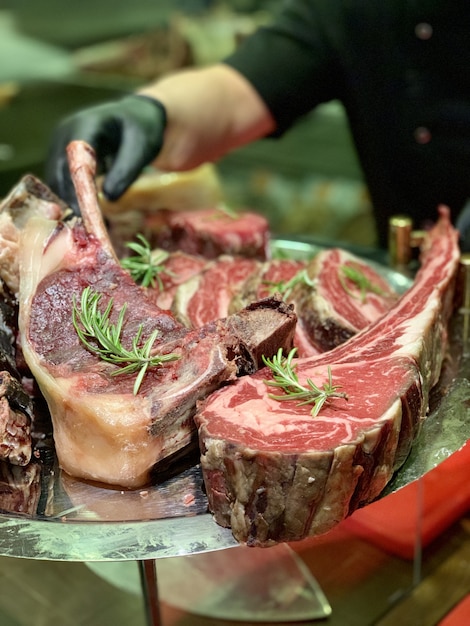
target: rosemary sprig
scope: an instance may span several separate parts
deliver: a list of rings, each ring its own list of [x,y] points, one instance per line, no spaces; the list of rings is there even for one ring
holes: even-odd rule
[[[159,366],[166,362],[173,361],[179,358],[177,354],[152,355],[152,348],[159,332],[156,328],[144,343],[140,345],[143,329],[143,324],[140,325],[135,336],[132,341],[132,347],[129,351],[121,344],[121,336],[127,304],[123,305],[119,312],[116,324],[110,323],[110,316],[113,306],[113,298],[110,299],[105,310],[101,312],[98,307],[102,294],[92,291],[90,287],[86,287],[81,294],[80,308],[78,308],[75,293],[73,297],[72,319],[74,327],[80,340],[87,349],[105,361],[122,366],[110,374],[113,376],[138,372],[133,389],[134,396],[138,393],[144,377],[149,367]]]
[[[290,280],[277,282],[273,281],[263,281],[263,284],[269,286],[269,294],[271,295],[276,292],[281,294],[284,299],[288,299],[290,296],[295,286],[302,284],[312,288],[315,286],[315,280],[310,278],[306,269],[304,268],[295,274]]]
[[[134,281],[139,284],[145,287],[154,287],[157,283],[160,291],[164,288],[160,275],[164,273],[171,274],[163,265],[169,256],[169,252],[159,249],[151,250],[149,243],[143,235],[138,234],[137,238],[141,242],[129,242],[125,245],[136,254],[122,259],[121,266],[125,269],[129,271]]]
[[[204,221],[208,222],[213,221],[220,220],[223,218],[236,219],[239,217],[239,213],[234,209],[228,205],[224,202],[219,202],[214,208],[214,210],[204,217]]]
[[[220,202],[216,207],[218,211],[227,217],[234,219],[238,218],[238,212],[224,202]]]
[[[341,387],[337,385],[333,385],[331,369],[328,365],[328,380],[319,388],[309,377],[306,381],[307,386],[301,385],[295,372],[296,365],[293,361],[297,348],[293,348],[285,358],[284,354],[281,347],[275,356],[271,359],[263,357],[263,362],[273,371],[273,380],[264,380],[266,385],[282,389],[285,395],[268,394],[270,398],[280,401],[291,400],[298,400],[298,406],[302,406],[308,404],[314,404],[311,410],[311,414],[314,418],[318,415],[324,404],[335,398],[342,398],[347,400],[347,394],[342,392],[336,391]]]
[[[352,297],[358,299],[363,303],[366,301],[367,293],[374,293],[378,295],[384,295],[384,291],[376,284],[370,281],[364,273],[358,268],[351,265],[341,265],[338,270],[338,276],[341,284],[346,293]],[[357,286],[359,290],[359,295],[353,293],[347,284],[348,280]]]

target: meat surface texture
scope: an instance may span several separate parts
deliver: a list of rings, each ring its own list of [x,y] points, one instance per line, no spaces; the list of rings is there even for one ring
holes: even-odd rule
[[[251,258],[237,257],[222,255],[212,262],[201,272],[179,286],[175,293],[172,310],[179,321],[189,328],[196,328],[215,320],[237,312],[243,307],[231,308],[232,301],[245,282],[260,267],[260,262]],[[245,303],[247,305],[262,298],[253,298]]]
[[[168,253],[168,256],[162,264],[163,270],[159,276],[159,282],[154,286],[156,304],[163,309],[171,309],[175,295],[179,286],[202,272],[210,262],[202,257],[194,255],[190,255],[179,251]],[[160,250],[158,251],[163,253],[166,251]]]
[[[13,294],[17,295],[19,290],[19,234],[23,226],[32,215],[42,215],[47,218],[58,219],[66,210],[66,206],[42,182],[32,175],[26,175],[19,182],[0,203],[0,277]]]
[[[291,347],[296,318],[291,308],[278,298],[262,300],[223,320],[217,320],[193,331],[182,326],[171,313],[156,306],[151,291],[136,285],[117,259],[102,220],[94,185],[94,155],[90,147],[81,142],[73,142],[68,149],[71,170],[81,211],[81,217],[68,222],[30,218],[22,232],[20,259],[20,334],[25,357],[47,401],[53,421],[54,439],[60,466],[72,476],[133,489],[148,483],[155,465],[182,449],[194,439],[195,427],[193,417],[197,403],[225,382],[243,374],[252,373],[261,366],[263,354],[274,354],[281,345],[285,349]],[[115,325],[120,309],[127,304],[121,335],[121,344],[129,348],[141,325],[143,343],[155,329],[159,334],[153,346],[153,353],[174,355],[175,360],[148,369],[138,393],[134,394],[135,374],[114,375],[118,366],[103,360],[83,346],[75,330],[72,317],[74,297],[78,303],[86,286],[100,294],[103,310],[112,298],[110,321]]]
[[[289,303],[293,303],[296,309],[296,303],[291,299],[292,293],[291,284],[296,281],[296,277],[306,270],[307,261],[288,259],[269,259],[263,263],[259,263],[256,271],[250,274],[231,299],[229,306],[229,311],[235,311],[252,301],[269,296],[276,292],[281,294],[284,300]],[[297,321],[294,342],[298,356],[311,356],[323,351],[313,344],[302,319],[296,310]],[[311,292],[311,286],[307,289]]]
[[[40,215],[46,218],[57,219],[67,210],[64,204],[40,181],[30,174],[21,179],[0,204],[0,460],[8,464],[25,467],[31,460],[33,444],[31,433],[32,420],[34,413],[34,398],[24,386],[24,377],[30,374],[24,363],[17,341],[18,327],[18,308],[20,232],[27,220],[34,215]],[[4,468],[4,476],[19,476]]]
[[[155,212],[146,223],[152,234],[151,240],[153,245],[169,250],[178,250],[208,258],[215,258],[223,254],[236,255],[263,260],[267,257],[269,244],[269,225],[267,219],[258,214],[247,211],[232,215],[216,207],[205,209],[186,211],[179,211],[163,210]]]
[[[0,373],[0,460],[16,465],[24,466],[28,464],[31,458],[32,450],[31,427],[31,420],[33,411],[32,401],[19,381],[8,372],[4,371]]]
[[[294,541],[326,532],[358,508],[375,499],[407,456],[420,424],[427,414],[430,389],[438,380],[446,345],[448,320],[452,311],[454,284],[459,262],[458,237],[450,223],[447,209],[441,206],[438,224],[428,233],[422,252],[422,263],[413,285],[384,316],[340,346],[319,356],[294,360],[299,381],[303,386],[309,378],[321,389],[330,371],[332,381],[347,397],[330,398],[315,417],[311,414],[312,405],[300,406],[296,400],[275,401],[270,395],[284,393],[265,384],[273,379],[272,371],[267,367],[216,392],[200,404],[195,418],[199,431],[202,465],[210,509],[218,523],[231,528],[236,539],[251,546],[266,546],[283,541]]]
[[[368,263],[344,250],[334,248],[319,252],[309,264],[305,270],[310,282],[300,282],[293,288],[290,300],[294,302],[296,311],[310,339],[320,352],[325,352],[343,343],[358,332],[375,321],[388,311],[398,298],[398,294],[392,289],[387,280],[383,277]]]
[[[0,463],[0,491],[1,495],[0,504],[0,511],[4,512],[30,516],[36,514],[41,494],[41,467],[39,463],[31,462],[27,466],[23,467],[6,463]]]

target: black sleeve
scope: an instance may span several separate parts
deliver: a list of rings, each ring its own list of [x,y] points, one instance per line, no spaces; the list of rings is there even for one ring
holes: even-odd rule
[[[335,46],[339,33],[341,0],[292,0],[285,3],[279,14],[269,26],[261,27],[257,32],[243,40],[235,52],[223,61],[240,72],[254,87],[268,107],[277,123],[276,135],[280,135],[295,122],[297,118],[307,113],[318,104],[338,97],[339,67]]]

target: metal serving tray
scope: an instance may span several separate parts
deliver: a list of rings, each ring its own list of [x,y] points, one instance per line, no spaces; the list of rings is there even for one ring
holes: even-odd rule
[[[216,525],[208,511],[197,449],[189,454],[169,472],[166,479],[145,489],[130,491],[104,487],[77,480],[59,471],[52,449],[45,447],[39,463],[41,470],[38,478],[40,491],[39,503],[32,512],[7,511],[3,504],[0,486],[0,536],[0,555],[49,560],[80,561],[103,561],[142,560],[207,552],[238,545],[229,530]],[[407,461],[388,486],[383,495],[398,489],[417,479],[461,447],[469,437],[470,384],[467,379],[470,361],[463,354],[457,314],[452,333],[450,367],[444,368],[443,380],[433,397],[433,407]],[[321,246],[303,241],[275,239],[272,244],[273,254],[303,259],[313,256]],[[404,291],[411,283],[410,278],[376,262],[377,267],[399,291]],[[20,475],[17,488],[22,489]],[[29,489],[25,480],[24,490]]]

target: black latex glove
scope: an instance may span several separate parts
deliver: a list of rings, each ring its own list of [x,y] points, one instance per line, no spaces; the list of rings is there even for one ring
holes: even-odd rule
[[[147,96],[131,95],[119,100],[84,109],[64,119],[55,130],[45,165],[45,181],[55,193],[78,213],[77,201],[69,170],[66,153],[67,144],[73,140],[83,140],[93,147],[96,153],[98,174],[105,174],[103,185],[103,193],[110,200],[117,200],[135,180],[146,166],[158,155],[163,143],[163,135],[166,123],[166,111],[161,103]]]

